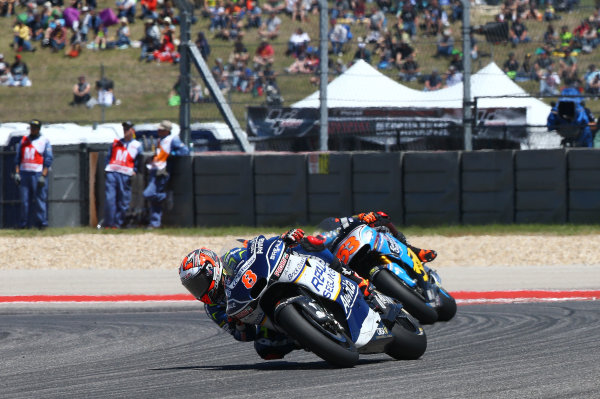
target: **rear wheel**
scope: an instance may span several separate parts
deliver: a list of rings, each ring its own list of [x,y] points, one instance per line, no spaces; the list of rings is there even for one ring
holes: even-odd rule
[[[425,299],[408,287],[395,275],[391,271],[384,269],[375,275],[371,280],[376,289],[384,294],[396,299],[400,301],[408,312],[419,320],[422,324],[433,324],[438,318],[438,314],[436,310],[426,304]]]
[[[443,288],[439,287],[439,296],[441,304],[437,309],[438,317],[438,321],[448,321],[454,317],[457,311],[457,307],[455,299],[447,292]]]
[[[277,321],[280,327],[290,336],[300,343],[304,348],[313,352],[330,364],[337,367],[352,367],[359,361],[359,354],[354,344],[344,331],[339,331],[339,329],[334,327],[324,326],[311,318],[309,313],[298,310],[293,304],[288,304],[279,311]]]
[[[386,353],[392,357],[399,360],[412,360],[420,358],[426,350],[427,346],[427,340],[426,335],[416,319],[404,311],[397,318],[392,330],[395,339],[386,347]]]

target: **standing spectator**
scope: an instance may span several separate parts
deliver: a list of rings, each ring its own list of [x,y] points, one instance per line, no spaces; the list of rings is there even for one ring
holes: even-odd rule
[[[76,105],[82,105],[87,103],[91,98],[90,92],[91,86],[86,80],[85,76],[81,75],[78,79],[78,83],[74,85],[73,90],[73,101],[69,105],[73,106]]]
[[[442,56],[446,57],[451,55],[454,48],[454,40],[451,34],[451,29],[445,29],[442,34],[437,41],[437,50],[436,57]]]
[[[17,20],[13,31],[14,33],[14,50],[18,52],[23,51],[35,51],[35,47],[31,45],[32,32],[29,26],[28,26],[21,20],[17,18]]]
[[[270,12],[269,16],[261,26],[258,31],[259,36],[264,39],[275,39],[279,34],[281,22],[281,19],[277,16],[275,12]]]
[[[514,47],[520,43],[526,43],[531,40],[528,35],[528,31],[526,27],[522,22],[520,16],[517,16],[515,21],[513,22],[509,31],[509,37]]]
[[[433,91],[438,90],[442,88],[442,80],[439,74],[437,69],[433,69],[431,74],[429,76],[425,81],[425,86],[424,91]]]
[[[188,148],[180,141],[179,137],[171,134],[172,124],[169,120],[163,120],[158,127],[158,142],[156,148],[156,154],[148,165],[150,175],[148,184],[143,193],[144,198],[150,202],[150,218],[149,229],[157,228],[161,226],[162,212],[162,204],[167,198],[166,190],[169,179],[169,172],[167,166],[167,161],[170,156],[187,155],[189,152]]]
[[[20,54],[16,54],[15,57],[15,62],[11,65],[10,69],[11,77],[9,81],[9,86],[17,86],[28,87],[32,85],[32,83],[28,76],[29,71],[26,63],[22,61],[22,58]]]
[[[36,227],[42,230],[48,226],[47,213],[47,196],[48,188],[47,177],[53,158],[51,145],[47,138],[40,134],[41,123],[38,119],[30,120],[30,134],[23,137],[17,147],[17,152],[15,158],[15,169],[14,180],[19,188],[19,195],[21,203],[20,212],[19,228],[25,228]]]
[[[143,146],[139,141],[134,139],[135,133],[132,122],[127,121],[122,123],[124,135],[122,139],[115,139],[108,151],[106,159],[105,176],[105,207],[103,227],[108,228],[119,228],[123,227],[124,218],[129,206],[131,198],[131,178],[138,173],[141,162]]]

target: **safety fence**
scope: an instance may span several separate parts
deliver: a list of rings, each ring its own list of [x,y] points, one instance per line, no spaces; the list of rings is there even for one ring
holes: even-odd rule
[[[173,207],[165,210],[163,221],[167,226],[224,226],[228,225],[273,226],[300,224],[316,224],[327,216],[346,215],[372,209],[385,210],[399,223],[411,225],[546,223],[600,223],[600,151],[592,149],[558,149],[521,151],[506,150],[498,151],[398,152],[392,153],[358,152],[305,153],[296,154],[258,153],[253,155],[214,153],[174,158],[172,166],[172,176],[169,189],[173,192]],[[104,199],[104,149],[80,146],[55,149],[55,161],[50,175],[49,190],[49,222],[51,227],[101,224]],[[0,196],[0,220],[3,228],[16,227],[19,204],[17,190],[12,178],[14,152],[4,151],[2,155],[2,180]],[[146,176],[140,173],[133,181],[133,197],[128,221],[131,226],[143,226],[145,206],[142,194]]]

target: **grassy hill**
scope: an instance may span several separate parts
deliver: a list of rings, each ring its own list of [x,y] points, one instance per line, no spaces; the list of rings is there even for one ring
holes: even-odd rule
[[[61,53],[53,53],[36,42],[37,52],[21,54],[29,67],[33,86],[28,88],[0,87],[0,122],[26,121],[35,117],[49,123],[68,122],[87,124],[106,122],[117,122],[127,118],[140,123],[164,119],[178,120],[178,107],[167,107],[167,97],[179,74],[179,66],[169,64],[147,63],[138,61],[140,50],[136,49],[94,51],[85,49],[79,57],[72,59]],[[318,15],[310,15],[308,23],[292,22],[289,16],[281,15],[283,22],[279,38],[272,43],[276,53],[274,69],[279,73],[278,80],[286,105],[294,102],[317,90],[316,86],[310,84],[308,75],[288,75],[283,70],[292,63],[293,59],[285,56],[286,42],[293,31],[301,25],[309,34],[313,45],[318,45]],[[115,94],[122,104],[105,109],[104,116],[100,106],[90,109],[68,106],[72,98],[71,90],[79,75],[85,74],[92,83],[100,78],[102,69],[106,76],[115,82]],[[488,54],[473,62],[474,72],[492,60],[502,66],[510,51],[515,51],[520,62],[526,52],[534,53],[536,48],[540,46],[542,37],[548,23],[528,20],[526,24],[533,39],[531,43],[513,48],[509,45],[491,46],[478,36],[480,53]],[[449,60],[432,58],[435,51],[435,38],[420,36],[413,43],[417,49],[417,60],[425,74],[435,68],[445,72]],[[206,32],[213,51],[207,62],[212,66],[216,57],[227,59],[233,48],[233,43],[214,38],[208,31],[209,20],[201,18],[193,25],[192,38],[200,31]],[[234,93],[227,96],[240,123],[245,126],[245,110],[248,105],[259,105],[264,101],[264,97],[253,98],[249,93]],[[0,51],[8,62],[13,62],[15,52],[10,47],[14,17],[0,18]],[[579,8],[575,12],[561,14],[563,20],[553,23],[557,27],[565,23],[572,29],[583,19],[592,14],[593,0],[582,0]],[[192,104],[192,121],[211,121],[222,119],[214,103]],[[472,15],[472,25],[491,21],[498,8],[489,6],[475,6]],[[589,63],[600,64],[600,48],[587,55],[578,56],[582,73]],[[259,43],[256,30],[247,30],[244,41],[249,51],[252,55]],[[143,25],[139,19],[131,27],[134,41],[142,38]],[[367,35],[367,25],[356,24],[351,27],[355,37]],[[522,86],[529,92],[535,95],[540,85],[536,82],[525,82]],[[457,22],[450,26],[460,47],[461,22]],[[357,45],[355,41],[343,57],[345,62],[350,62]],[[114,1],[98,0],[98,8],[114,7]],[[591,102],[592,109],[598,114],[600,108],[595,102]],[[395,16],[387,14],[388,24],[392,24]],[[422,84],[416,82],[408,85],[414,88],[421,88]],[[384,72],[395,78],[397,71],[391,70]],[[114,35],[116,28],[109,29],[109,35]],[[195,79],[200,80],[198,74],[194,71]],[[374,56],[374,64],[379,60]]]

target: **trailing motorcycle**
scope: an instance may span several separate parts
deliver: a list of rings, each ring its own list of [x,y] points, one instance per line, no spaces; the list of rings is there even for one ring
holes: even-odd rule
[[[225,288],[227,296],[227,315],[248,324],[262,325],[273,330],[283,332],[295,340],[300,347],[312,352],[335,367],[352,367],[359,361],[359,354],[386,353],[396,359],[417,359],[425,352],[427,344],[426,336],[418,321],[405,311],[398,302],[382,294],[374,292],[366,300],[356,283],[329,267],[329,261],[319,253],[303,251],[300,247],[288,248],[280,237],[268,238],[259,236],[247,242],[244,258],[233,270],[226,265],[224,270],[228,276]]]
[[[318,226],[326,232],[320,233],[325,239],[325,244],[342,263],[358,273],[361,277],[369,279],[377,290],[402,302],[406,310],[424,324],[429,324],[439,321],[448,321],[456,314],[457,308],[455,300],[441,285],[441,279],[435,271],[425,266],[414,252],[399,240],[385,227],[373,228],[354,218],[327,218]]]

